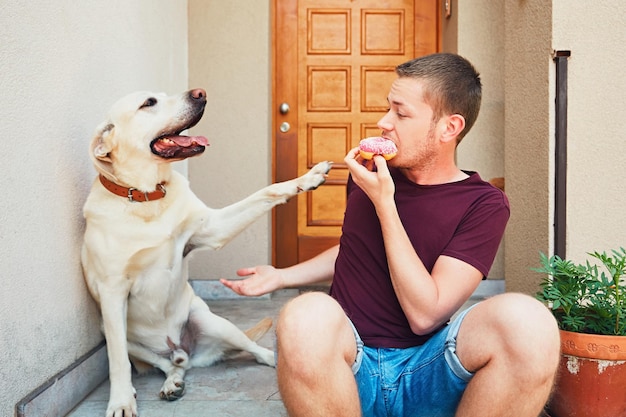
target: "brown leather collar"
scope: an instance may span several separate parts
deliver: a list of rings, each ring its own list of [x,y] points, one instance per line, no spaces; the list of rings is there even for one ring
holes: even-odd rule
[[[101,183],[107,190],[116,195],[128,198],[129,202],[143,202],[157,200],[165,197],[166,193],[165,186],[161,183],[156,185],[157,190],[150,192],[144,192],[134,188],[129,188],[121,186],[111,181],[102,175],[100,175],[99,178]]]

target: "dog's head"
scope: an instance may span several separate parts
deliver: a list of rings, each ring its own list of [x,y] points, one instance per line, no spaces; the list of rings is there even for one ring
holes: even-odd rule
[[[145,162],[154,163],[155,159],[160,162],[170,162],[185,159],[202,153],[208,145],[207,139],[201,136],[183,136],[181,132],[196,125],[202,117],[206,103],[206,92],[201,89],[194,89],[176,96],[169,96],[162,93],[136,92],[121,99],[112,106],[107,120],[98,127],[91,143],[91,156],[98,171],[114,176],[115,164],[131,163],[140,165]]]

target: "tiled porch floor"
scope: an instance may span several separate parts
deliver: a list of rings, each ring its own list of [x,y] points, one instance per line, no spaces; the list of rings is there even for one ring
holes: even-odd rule
[[[137,391],[138,409],[140,417],[193,417],[197,416],[242,417],[274,417],[287,415],[279,395],[274,368],[260,365],[248,354],[241,354],[236,357],[208,368],[193,368],[186,375],[186,394],[182,399],[171,402],[162,400],[157,396],[164,378],[161,373],[133,377],[133,382]],[[279,311],[286,301],[298,294],[298,290],[285,290],[274,294],[268,299],[209,300],[212,311],[230,320],[243,329],[249,328],[262,318],[268,316],[276,319]],[[109,384],[108,379],[96,389],[66,417],[96,417],[105,415],[109,392]],[[488,289],[476,293],[464,308],[491,294],[494,290]],[[273,348],[273,329],[258,342],[263,346]]]
[[[133,383],[137,392],[138,413],[142,417],[193,417],[197,416],[244,417],[274,417],[287,415],[279,396],[274,368],[258,364],[250,354],[242,353],[236,357],[207,368],[193,368],[185,375],[186,393],[180,400],[169,402],[160,399],[158,394],[165,377],[160,372],[139,376],[133,375]],[[277,318],[280,309],[289,299],[298,294],[298,290],[286,290],[273,294],[271,298],[259,299],[212,300],[208,302],[212,311],[219,315],[228,319],[243,329],[251,327],[259,320],[265,317]],[[109,380],[103,383],[66,417],[85,417],[104,416],[109,394]],[[273,328],[259,341],[260,345],[273,349],[274,337]]]

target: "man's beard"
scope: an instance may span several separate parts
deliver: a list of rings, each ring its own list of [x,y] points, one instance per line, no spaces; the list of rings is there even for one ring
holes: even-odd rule
[[[402,153],[403,158],[394,158],[388,161],[389,166],[401,169],[420,170],[426,169],[435,162],[438,152],[436,144],[437,144],[438,140],[435,136],[435,131],[436,123],[432,121],[429,130],[426,135],[425,141],[421,142],[419,149],[413,150],[413,149],[407,154],[404,149]]]

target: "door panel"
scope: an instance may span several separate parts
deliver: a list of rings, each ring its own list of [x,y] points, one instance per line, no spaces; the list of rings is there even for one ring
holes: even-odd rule
[[[338,242],[345,204],[345,189],[348,173],[342,157],[363,138],[380,134],[376,124],[387,108],[386,98],[390,84],[395,78],[394,66],[417,56],[435,52],[437,48],[437,0],[273,0],[273,43],[274,47],[273,114],[275,161],[275,181],[282,181],[301,175],[321,160],[332,160],[334,164],[326,183],[313,192],[303,194],[275,210],[273,264],[283,267],[305,260]],[[281,103],[289,103],[290,110],[286,113],[278,111]],[[289,123],[288,131],[280,126]]]

